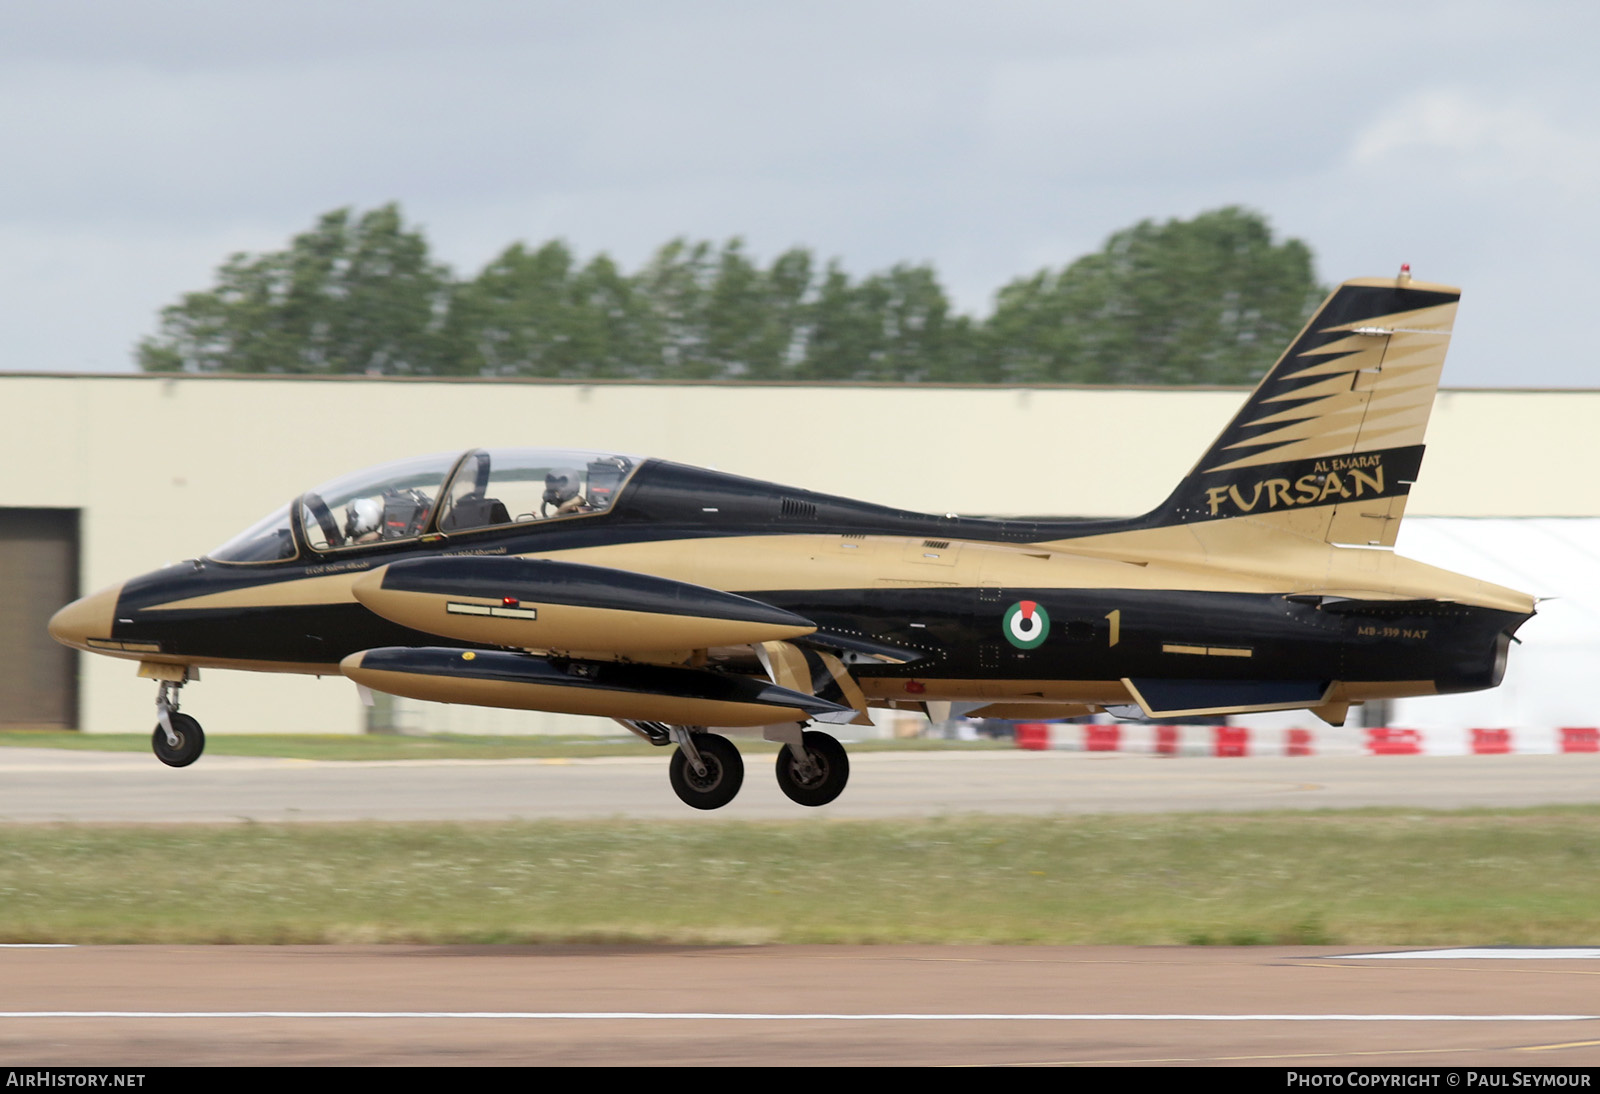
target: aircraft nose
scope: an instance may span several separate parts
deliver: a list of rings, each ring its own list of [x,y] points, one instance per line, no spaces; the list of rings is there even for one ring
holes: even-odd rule
[[[89,638],[107,639],[111,637],[115,608],[121,589],[119,585],[95,593],[68,604],[55,613],[48,623],[48,631],[55,640],[71,647],[87,650]]]

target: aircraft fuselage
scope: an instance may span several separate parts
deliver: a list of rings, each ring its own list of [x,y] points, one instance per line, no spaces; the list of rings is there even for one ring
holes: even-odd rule
[[[185,665],[336,673],[343,658],[364,649],[435,644],[438,635],[398,625],[362,606],[349,591],[354,580],[377,567],[418,558],[538,557],[604,566],[735,592],[806,618],[818,627],[813,641],[857,656],[854,671],[867,698],[881,702],[941,700],[1119,704],[1137,702],[1121,681],[1240,681],[1299,685],[1302,693],[1263,690],[1265,705],[1304,693],[1339,682],[1349,700],[1487,688],[1498,684],[1510,635],[1528,613],[1372,589],[1373,599],[1319,596],[1311,587],[1241,572],[1073,554],[1071,539],[1137,529],[1139,521],[996,520],[915,514],[658,461],[646,461],[613,511],[600,519],[477,530],[398,545],[380,543],[331,555],[304,551],[292,561],[241,565],[194,559],[127,581],[103,608],[109,630],[81,636],[95,651]],[[1005,614],[1022,603],[1036,604],[1044,621],[1036,638],[1017,638]]]

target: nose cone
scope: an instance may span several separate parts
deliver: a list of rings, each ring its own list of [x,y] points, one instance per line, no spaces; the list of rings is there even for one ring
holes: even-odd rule
[[[121,588],[119,584],[73,602],[60,609],[48,623],[49,634],[59,642],[80,649],[89,650],[89,639],[107,639],[111,637],[115,609]]]

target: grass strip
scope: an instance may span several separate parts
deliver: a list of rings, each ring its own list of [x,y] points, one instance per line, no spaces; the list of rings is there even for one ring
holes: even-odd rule
[[[102,943],[486,943],[633,942],[696,944],[931,942],[1097,944],[1600,945],[1600,807],[1426,813],[1393,809],[1316,813],[1018,818],[981,816],[882,822],[808,820],[779,823],[670,822],[7,827],[0,851],[0,941]]]
[[[581,736],[363,735],[314,734],[280,735],[217,734],[206,737],[206,754],[340,761],[356,760],[566,758],[603,756],[666,755],[666,751],[631,735],[616,737]],[[151,734],[84,734],[70,731],[15,730],[0,732],[0,747],[56,748],[83,751],[150,752]],[[1015,749],[1012,740],[957,741],[934,738],[895,740],[851,741],[850,751],[918,751],[960,749]],[[741,752],[777,752],[777,744],[743,738],[737,742]]]

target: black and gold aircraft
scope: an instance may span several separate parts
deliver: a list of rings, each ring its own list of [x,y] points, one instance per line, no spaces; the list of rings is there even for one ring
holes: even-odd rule
[[[62,608],[49,630],[78,649],[134,660],[159,686],[155,753],[174,767],[192,763],[204,748],[200,725],[177,709],[176,692],[200,667],[340,674],[369,689],[425,700],[608,716],[659,746],[675,743],[670,781],[685,803],[709,810],[730,801],[744,778],[740,754],[715,726],[781,741],[776,774],[785,794],[804,805],[832,802],[848,780],[847,754],[832,736],[802,727],[813,721],[866,723],[868,707],[912,708],[939,715],[958,702],[979,716],[1045,718],[1124,710],[1151,718],[1306,708],[1338,725],[1353,702],[1495,687],[1514,632],[1535,610],[1531,596],[1407,560],[1391,551],[1420,459],[1459,292],[1401,277],[1347,281],[1329,298],[1166,502],[1140,518],[1091,520],[923,515],[657,460],[587,452],[494,449],[412,458],[335,480],[304,494],[208,555],[132,579]]]

